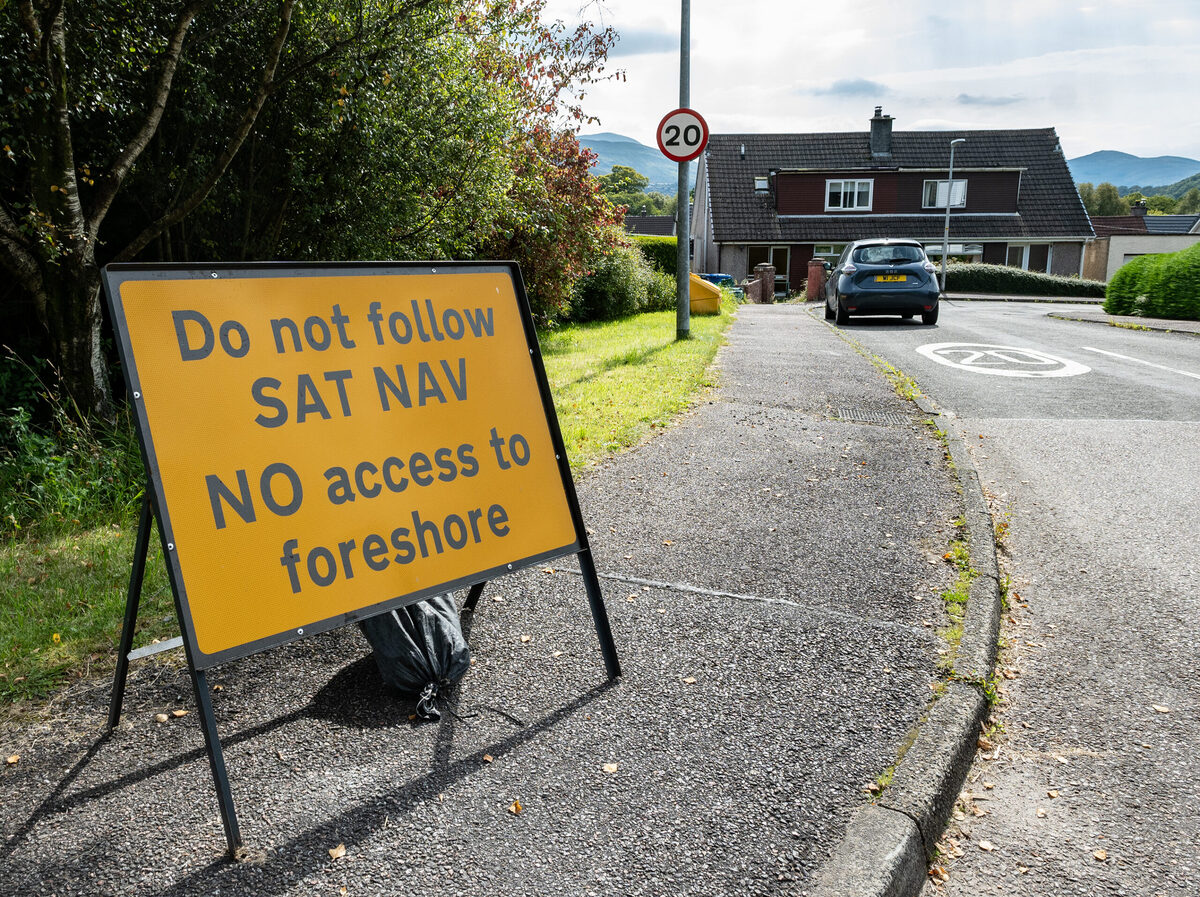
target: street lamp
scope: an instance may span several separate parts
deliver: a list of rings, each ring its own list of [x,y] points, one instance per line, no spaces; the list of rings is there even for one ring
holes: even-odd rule
[[[947,260],[949,244],[950,212],[953,178],[955,146],[966,142],[964,138],[955,138],[950,143],[950,154],[943,239],[941,279],[940,285],[941,293],[945,294]]]

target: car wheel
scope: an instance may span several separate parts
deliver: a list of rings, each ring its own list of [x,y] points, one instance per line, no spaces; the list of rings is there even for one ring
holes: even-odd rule
[[[834,312],[829,303],[828,297],[827,296],[824,305],[824,316],[826,320],[833,320],[835,316]]]
[[[844,308],[839,298],[837,301],[835,319],[836,324],[841,325],[845,325],[849,323],[850,315]]]
[[[922,323],[928,325],[932,325],[936,323],[938,319],[939,306],[936,303],[931,310],[927,312],[922,312],[921,317]]]

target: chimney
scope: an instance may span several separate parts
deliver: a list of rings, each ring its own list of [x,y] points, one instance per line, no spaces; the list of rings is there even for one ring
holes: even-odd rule
[[[1130,213],[1135,216],[1145,216],[1147,211],[1147,205],[1145,200],[1140,200],[1131,204]]]
[[[882,114],[882,106],[876,106],[874,116],[871,120],[870,147],[872,157],[886,159],[891,157],[892,125],[892,116]]]

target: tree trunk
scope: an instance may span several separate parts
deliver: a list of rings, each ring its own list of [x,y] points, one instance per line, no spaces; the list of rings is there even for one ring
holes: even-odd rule
[[[113,411],[107,360],[101,346],[102,314],[100,295],[100,272],[92,252],[88,251],[77,258],[73,258],[56,270],[47,271],[42,289],[36,298],[43,325],[48,333],[51,352],[57,366],[60,388],[73,405],[76,414],[111,419]]]

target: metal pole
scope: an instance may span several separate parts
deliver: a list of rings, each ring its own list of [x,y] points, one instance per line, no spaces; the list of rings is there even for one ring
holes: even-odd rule
[[[677,211],[677,340],[687,340],[690,336],[690,294],[689,263],[690,231],[688,170],[690,162],[679,162],[678,166]],[[680,83],[680,108],[688,108],[690,103],[690,0],[681,0]]]
[[[149,483],[147,484],[142,503],[128,590],[125,615],[119,644],[118,655],[108,719],[108,730],[115,728],[119,723],[129,664],[128,656],[132,646],[149,545],[152,514]]]
[[[945,217],[941,264],[942,262],[940,289],[942,294],[945,295],[946,274],[949,240],[950,211],[953,180],[954,155],[956,145],[966,142],[964,138],[958,138],[950,141],[950,152]]]

